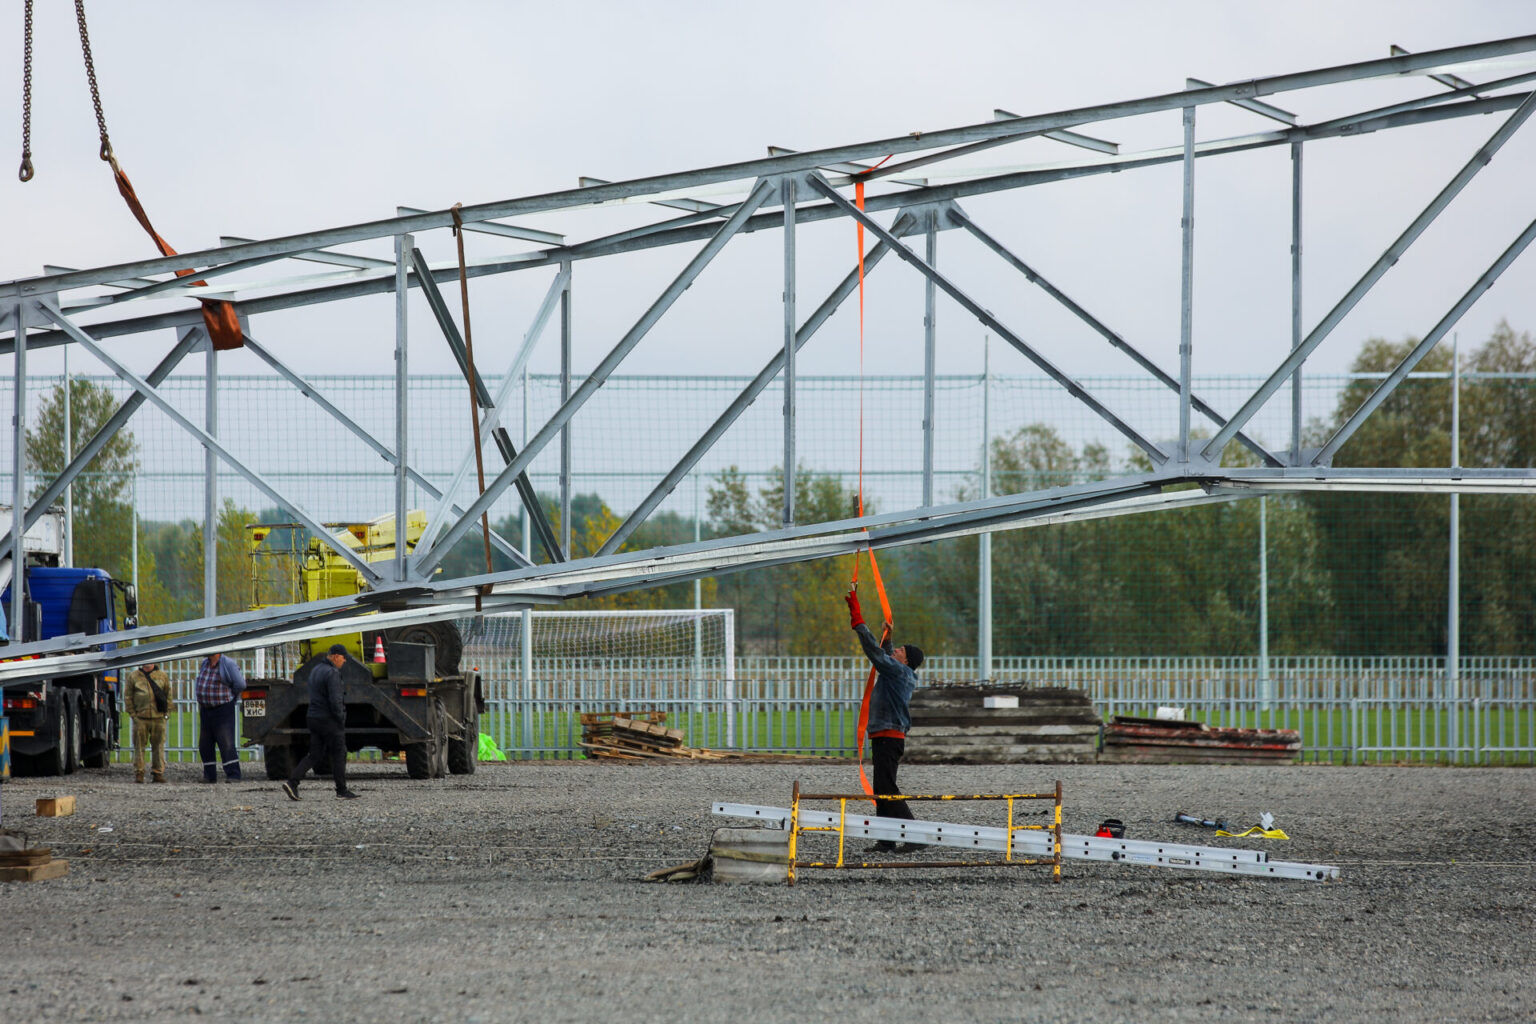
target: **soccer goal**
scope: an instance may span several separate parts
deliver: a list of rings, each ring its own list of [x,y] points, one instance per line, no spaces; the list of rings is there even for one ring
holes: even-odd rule
[[[706,711],[706,707],[731,708],[736,700],[734,609],[661,609],[610,611],[542,611],[502,613],[457,621],[464,640],[464,665],[478,667],[487,685],[487,700],[514,714],[519,724],[516,746],[542,747],[540,719],[580,709],[668,710],[677,714]],[[733,716],[725,714],[726,744],[735,742]]]

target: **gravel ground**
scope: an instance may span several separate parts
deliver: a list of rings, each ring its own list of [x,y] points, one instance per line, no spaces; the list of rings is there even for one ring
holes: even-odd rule
[[[740,823],[708,814],[713,799],[787,805],[792,781],[825,791],[856,788],[850,764],[605,764],[579,762],[485,766],[474,776],[410,783],[396,766],[358,766],[359,801],[335,801],[325,784],[308,784],[298,805],[265,780],[204,787],[189,767],[173,766],[173,784],[134,786],[126,766],[54,780],[17,779],[0,788],[7,824],[72,861],[68,878],[41,883],[0,883],[0,1020],[234,1020],[697,1021],[1164,1021],[1529,1021],[1535,1018],[1536,771],[1514,769],[1090,766],[907,766],[902,781],[910,792],[1031,791],[1064,780],[1066,830],[1089,833],[1104,816],[1124,819],[1128,837],[1241,845],[1169,821],[1178,810],[1250,822],[1270,810],[1291,841],[1260,841],[1280,859],[1338,864],[1344,877],[1331,885],[1068,861],[1060,885],[1040,868],[813,873],[796,887],[643,883],[646,872],[700,856],[714,827]],[[32,817],[34,798],[75,793],[79,812],[61,820]],[[982,805],[945,804],[939,820],[979,820]]]

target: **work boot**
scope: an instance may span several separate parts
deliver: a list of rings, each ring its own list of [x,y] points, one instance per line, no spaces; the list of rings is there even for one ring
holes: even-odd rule
[[[336,793],[336,798],[348,800],[360,798],[360,795],[350,790],[343,790]]]

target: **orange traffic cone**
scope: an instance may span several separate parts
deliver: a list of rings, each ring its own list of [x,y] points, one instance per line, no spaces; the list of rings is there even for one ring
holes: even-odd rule
[[[382,636],[377,636],[373,658],[373,662],[377,664],[382,664],[386,663],[385,649],[383,643]]]

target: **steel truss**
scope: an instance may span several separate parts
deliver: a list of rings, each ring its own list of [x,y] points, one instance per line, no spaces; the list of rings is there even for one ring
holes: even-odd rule
[[[1536,219],[1527,225],[1351,418],[1318,449],[1302,448],[1298,388],[1288,448],[1268,449],[1242,430],[1285,382],[1297,382],[1307,359],[1536,110],[1536,35],[1217,85],[1194,79],[1183,91],[1027,117],[999,110],[991,122],[805,152],[771,148],[766,158],[621,182],[584,178],[579,188],[439,212],[402,208],[395,218],[265,240],[224,238],[219,248],[86,270],[49,267],[43,276],[0,283],[0,353],[14,357],[13,467],[25,467],[26,361],[28,352],[71,344],[86,349],[134,389],[115,414],[29,506],[17,471],[8,498],[26,513],[0,542],[0,558],[20,559],[21,536],[146,402],[161,409],[206,448],[205,507],[215,509],[215,463],[222,461],[314,533],[328,536],[319,520],[215,435],[218,366],[195,299],[225,298],[237,304],[247,347],[376,453],[394,472],[397,516],[404,518],[408,483],[436,500],[422,542],[389,565],[369,564],[338,548],[374,588],[360,597],[141,628],[101,638],[22,642],[7,652],[41,657],[0,666],[1,681],[143,660],[146,650],[102,651],[102,642],[138,641],[163,659],[254,646],[325,625],[338,630],[369,614],[404,623],[515,609],[789,562],[1015,528],[1307,489],[1528,493],[1536,490],[1536,470],[1333,469],[1334,454],[1536,237]],[[571,559],[528,482],[527,468],[559,440],[562,522],[570,524],[571,423],[633,350],[735,236],[767,229],[783,235],[783,345],[592,557]],[[874,236],[862,262],[867,276],[891,254],[919,272],[925,291],[923,502],[917,507],[809,527],[795,524],[795,355],[858,287],[857,266],[801,321],[796,286],[798,226],[835,218],[854,219]],[[933,502],[934,299],[940,290],[1146,454],[1153,472],[1068,487],[937,506]],[[1183,168],[1180,366],[1168,371],[1044,277],[961,206],[960,200],[1078,178],[1177,163]],[[1239,409],[1227,416],[1191,391],[1194,171],[1199,160],[1272,147],[1287,147],[1293,168],[1292,347]],[[1302,160],[1305,143],[1487,114],[1504,115],[1490,137],[1318,323],[1304,335],[1300,316]],[[938,235],[959,230],[1044,292],[1178,397],[1179,431],[1172,443],[1145,436],[938,267]],[[738,418],[776,378],[784,391],[784,526],[774,531],[638,552],[618,550]],[[251,334],[249,317],[386,292],[395,295],[396,421],[392,445],[368,433]],[[407,310],[411,288],[420,291],[460,368],[503,466],[479,496],[461,505],[455,500],[476,452],[466,451],[447,486],[429,480],[406,459]],[[414,242],[418,233],[452,229],[457,215],[465,229],[505,238],[525,248],[467,265],[469,278],[554,268],[555,276],[495,395],[472,364],[439,287],[458,277],[458,264],[431,265]],[[591,371],[571,387],[572,267],[577,261],[693,243],[703,246]],[[517,567],[466,579],[436,579],[432,570],[510,488],[519,495],[545,559],[537,564],[503,537],[490,539]],[[518,451],[500,421],[511,387],[559,307],[562,404]],[[1435,88],[1423,97],[1308,124],[1259,96],[1414,75]],[[578,241],[503,219],[625,204],[649,204],[682,214]],[[1087,153],[1064,162],[977,173],[952,164],[966,155],[1038,136]],[[1181,110],[1183,133],[1177,145],[1131,153],[1098,136],[1119,119]],[[207,417],[201,426],[176,410],[158,391],[165,378],[195,350],[207,353]],[[1280,126],[1256,133],[1197,142],[1194,127],[1199,107],[1228,103]],[[167,328],[178,341],[150,374],[140,378],[113,355],[111,341]],[[320,264],[319,272],[248,281],[233,277],[286,260]],[[1450,72],[1488,61],[1519,65],[1503,78],[1474,85]],[[1244,470],[1220,467],[1220,452],[1235,440],[1262,463]],[[338,246],[389,238],[393,261],[338,251]],[[844,192],[855,181],[885,186],[858,210]],[[179,308],[136,314],[133,303],[181,299]],[[1214,434],[1197,441],[1190,421],[1209,420]],[[213,557],[204,584],[211,608]]]

